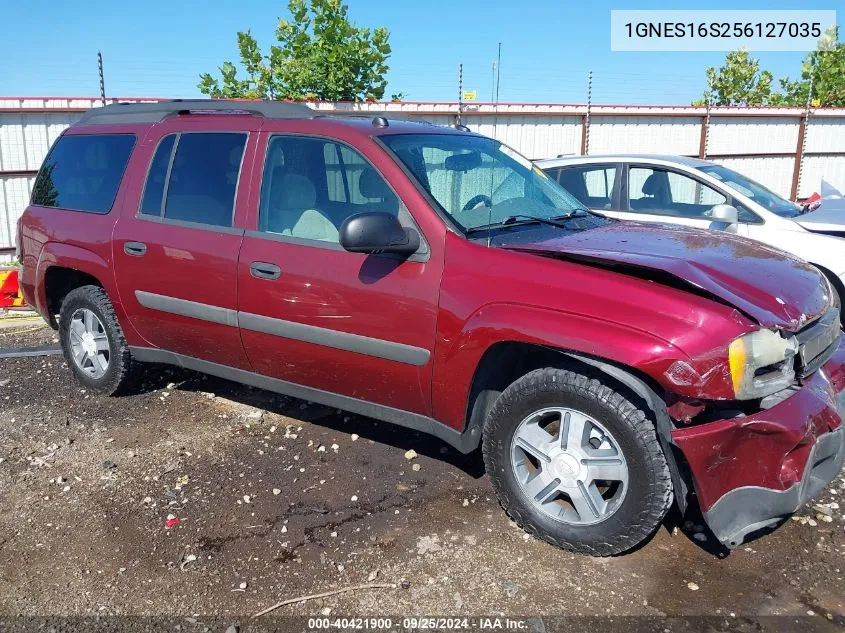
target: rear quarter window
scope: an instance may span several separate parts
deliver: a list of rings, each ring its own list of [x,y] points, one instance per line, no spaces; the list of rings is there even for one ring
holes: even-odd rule
[[[99,134],[95,135],[64,135],[59,138],[49,153],[36,178],[31,199],[33,205],[104,214],[111,210],[136,139],[133,134]]]

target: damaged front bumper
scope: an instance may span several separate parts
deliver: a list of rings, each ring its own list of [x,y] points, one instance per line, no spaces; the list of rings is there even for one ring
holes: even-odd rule
[[[704,518],[715,535],[727,547],[737,547],[752,532],[778,524],[823,490],[841,471],[845,457],[845,345],[844,337],[837,350],[822,368],[804,381],[802,387],[789,397],[768,409],[755,414],[676,430],[672,434],[674,442],[685,456]]]

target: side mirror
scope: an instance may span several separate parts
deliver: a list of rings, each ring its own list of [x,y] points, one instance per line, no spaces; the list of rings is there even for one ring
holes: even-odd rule
[[[341,245],[346,251],[371,254],[386,253],[394,253],[408,256],[416,252],[420,245],[420,237],[415,229],[402,227],[396,216],[382,212],[367,212],[354,215],[346,219],[342,225],[339,232]]]
[[[722,230],[735,233],[737,231],[738,217],[738,210],[733,206],[725,204],[719,204],[714,206],[710,209],[709,214],[713,221],[710,226],[711,229]]]

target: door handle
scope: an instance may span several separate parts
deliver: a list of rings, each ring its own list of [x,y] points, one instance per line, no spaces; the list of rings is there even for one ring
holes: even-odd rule
[[[250,274],[254,277],[260,279],[274,280],[279,278],[281,273],[280,267],[271,263],[257,261],[250,264]]]
[[[146,254],[147,248],[146,244],[139,242],[135,242],[131,241],[124,244],[124,251],[127,255],[136,256],[140,257]]]

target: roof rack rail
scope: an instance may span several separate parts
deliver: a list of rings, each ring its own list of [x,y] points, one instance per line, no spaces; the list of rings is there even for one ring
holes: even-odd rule
[[[348,111],[344,110],[331,111],[321,110],[315,110],[315,117],[336,118],[368,119],[372,121],[379,119],[389,124],[390,121],[401,122],[410,122],[436,126],[436,124],[414,113],[406,113],[399,111],[373,110],[374,111],[352,110]]]
[[[143,103],[118,103],[90,109],[78,120],[76,124],[141,123],[156,123],[173,114],[187,114],[193,112],[246,113],[276,119],[294,119],[313,118],[317,115],[317,111],[303,104],[279,101],[251,101],[204,99],[186,100],[177,99],[166,101]]]

